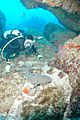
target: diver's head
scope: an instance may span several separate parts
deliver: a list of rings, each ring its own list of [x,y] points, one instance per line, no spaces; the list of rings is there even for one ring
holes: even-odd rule
[[[13,31],[12,29],[11,34],[18,36],[23,36],[21,31],[16,29],[14,30]]]

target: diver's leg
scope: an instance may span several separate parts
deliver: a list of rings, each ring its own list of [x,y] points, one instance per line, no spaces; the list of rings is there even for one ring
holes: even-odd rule
[[[20,53],[20,49],[16,49],[15,52],[15,57],[18,57]]]
[[[42,58],[42,55],[39,54],[36,49],[34,45],[33,45],[31,49],[33,53],[37,56],[38,59]]]
[[[31,49],[31,53],[34,53],[37,57],[38,53],[34,45],[32,45]]]
[[[4,52],[6,60],[7,62],[10,58],[11,60],[11,55],[13,51],[9,48],[7,48],[5,52]]]

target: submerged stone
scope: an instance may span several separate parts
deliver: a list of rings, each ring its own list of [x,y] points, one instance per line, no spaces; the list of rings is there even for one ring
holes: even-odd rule
[[[72,31],[58,25],[53,23],[48,23],[45,27],[43,33],[47,40],[51,43],[52,43],[53,46],[55,51],[57,51],[55,49],[57,48],[58,49],[60,45],[62,45],[69,39],[74,39],[72,38],[76,37],[76,33]]]
[[[23,120],[54,120],[52,119],[57,120],[62,120],[63,118],[63,109],[65,105],[64,100],[64,98],[62,94],[63,94],[60,90],[51,86],[50,87],[46,86],[47,88],[41,91],[41,92],[36,99],[30,102],[28,101],[23,102],[22,105],[22,111],[21,115],[23,118]]]
[[[63,5],[59,6],[53,5],[55,6],[49,6],[51,5],[47,4],[47,1],[44,2],[40,0],[40,1],[33,0],[27,1],[29,0],[21,0],[21,1],[26,7],[27,8],[31,8],[40,7],[44,9],[49,10],[51,12],[58,18],[59,22],[67,28],[71,30],[77,32],[75,33],[80,33],[80,13],[79,15],[80,11],[80,1],[78,0],[67,0],[69,1],[65,0],[58,1],[58,5],[60,3]],[[67,7],[67,10],[62,9],[62,7],[66,9]],[[49,1],[50,3],[50,0]],[[70,12],[67,12],[68,11]],[[74,13],[71,13],[72,12]]]
[[[37,84],[44,85],[45,85],[53,81],[51,79],[50,77],[46,75],[36,74],[27,74],[27,76],[26,76],[29,81],[30,82],[34,85],[39,85]]]

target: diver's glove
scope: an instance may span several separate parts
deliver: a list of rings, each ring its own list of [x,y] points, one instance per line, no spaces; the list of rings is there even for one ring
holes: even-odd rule
[[[37,36],[39,37],[34,36],[34,40],[36,41],[42,39],[44,37],[40,36]]]
[[[41,55],[37,55],[37,58],[40,59],[44,56]]]
[[[26,48],[32,46],[35,42],[35,40],[33,41],[29,39],[26,39],[24,43],[24,48]]]
[[[36,38],[38,39],[38,40],[43,38],[44,37],[40,36]]]

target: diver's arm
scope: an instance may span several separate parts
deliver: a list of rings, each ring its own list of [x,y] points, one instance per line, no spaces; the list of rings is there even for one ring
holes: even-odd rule
[[[36,37],[34,35],[34,40],[36,41],[42,39],[44,37],[40,36]]]
[[[38,40],[43,38],[44,37],[40,36],[37,38]]]

